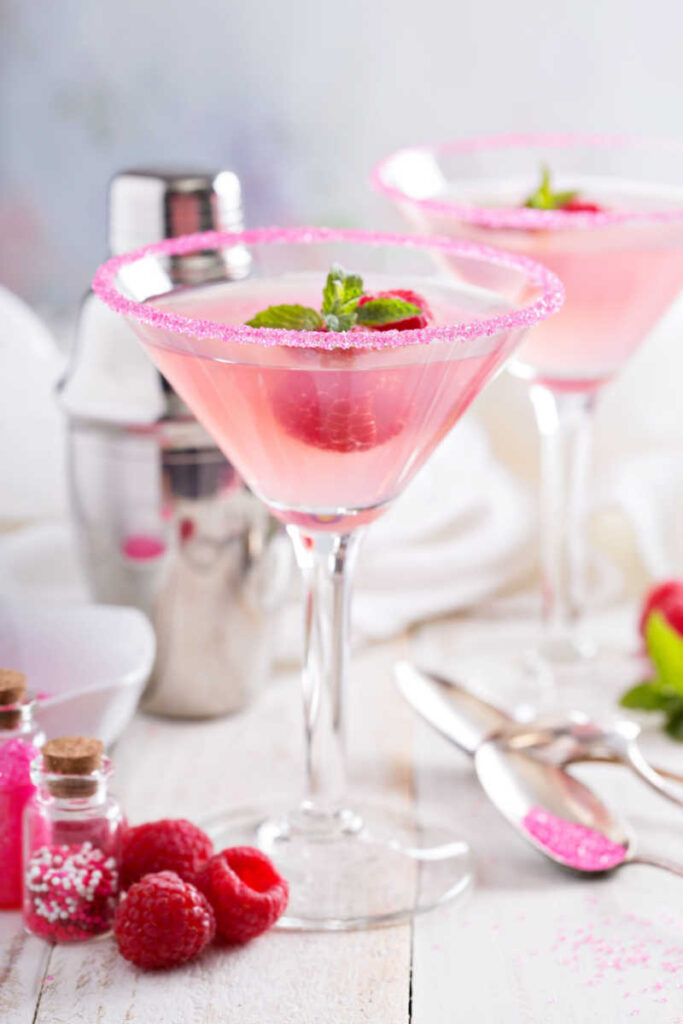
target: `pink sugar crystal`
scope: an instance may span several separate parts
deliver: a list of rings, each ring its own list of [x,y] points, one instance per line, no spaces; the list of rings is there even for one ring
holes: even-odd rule
[[[32,743],[19,737],[0,745],[0,908],[17,908],[21,906],[22,872],[22,816],[24,807],[35,791],[30,775],[30,764],[38,752]]]
[[[88,842],[80,844],[43,846],[35,851],[26,866],[26,889],[24,905],[24,921],[32,933],[57,942],[79,941],[108,931],[111,927],[118,900],[118,876],[116,860]]]
[[[545,848],[565,864],[578,870],[593,872],[605,871],[623,862],[626,856],[626,848],[622,845],[615,843],[602,834],[585,826],[562,819],[541,808],[534,807],[526,815],[522,823],[527,832]]]

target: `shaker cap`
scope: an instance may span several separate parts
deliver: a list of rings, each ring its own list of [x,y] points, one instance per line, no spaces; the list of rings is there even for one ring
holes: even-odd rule
[[[238,176],[230,170],[208,171],[201,172],[157,167],[146,169],[132,169],[118,173],[111,182],[109,196],[109,241],[111,252],[115,255],[174,236],[208,230],[240,231],[243,226],[241,186]]]

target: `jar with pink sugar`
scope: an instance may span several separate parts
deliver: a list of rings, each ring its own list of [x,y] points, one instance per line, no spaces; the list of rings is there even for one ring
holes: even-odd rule
[[[31,933],[57,943],[81,941],[104,934],[111,929],[119,895],[121,840],[123,821],[119,804],[107,791],[113,770],[100,741],[84,737],[68,737],[49,741],[32,765],[32,777],[38,790],[24,811],[24,923]]]
[[[44,739],[33,717],[34,701],[26,698],[26,677],[18,671],[0,668],[0,909],[20,909],[22,898],[22,817],[25,806],[35,791],[30,772],[30,765]]]

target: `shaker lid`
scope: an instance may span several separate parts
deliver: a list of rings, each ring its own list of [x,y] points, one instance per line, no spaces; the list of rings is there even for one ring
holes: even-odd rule
[[[243,227],[241,186],[237,175],[229,170],[209,171],[151,168],[126,170],[116,175],[111,182],[109,197],[109,238],[111,253],[116,255],[141,246],[179,235],[214,229],[219,230],[238,231]]]

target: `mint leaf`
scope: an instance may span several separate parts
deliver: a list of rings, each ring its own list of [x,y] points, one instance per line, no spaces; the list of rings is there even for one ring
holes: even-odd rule
[[[359,299],[363,293],[363,284],[362,279],[359,275],[347,273],[340,265],[335,263],[331,268],[323,292],[322,314],[327,314],[353,313]]]
[[[625,692],[619,702],[622,707],[647,711],[664,710],[670,705],[671,699],[670,691],[662,686],[658,681],[640,683]]]
[[[673,738],[679,741],[683,741],[683,699],[679,699],[676,705],[671,708],[667,715],[667,719],[664,727],[666,732]]]
[[[578,196],[578,191],[553,192],[551,185],[551,176],[549,167],[543,163],[541,167],[541,183],[535,192],[530,195],[524,203],[525,207],[544,210],[553,210],[560,209],[565,206]]]
[[[677,707],[669,712],[665,726],[665,730],[669,736],[678,741],[683,743],[683,700],[679,700]]]
[[[338,314],[332,313],[327,313],[322,315],[324,321],[327,326],[328,330],[336,332],[345,332],[351,329],[356,324],[356,317],[354,313],[342,313]]]
[[[245,323],[249,326],[260,328],[279,328],[293,330],[318,330],[325,326],[324,320],[315,309],[299,305],[290,305],[285,304],[267,307]]]
[[[646,643],[649,654],[656,668],[657,680],[662,686],[683,698],[683,639],[659,612],[653,612],[648,618],[646,626]]]
[[[402,321],[409,318],[421,315],[421,310],[413,304],[400,299],[390,298],[378,298],[370,300],[357,308],[356,315],[358,324],[373,326],[380,326]]]

